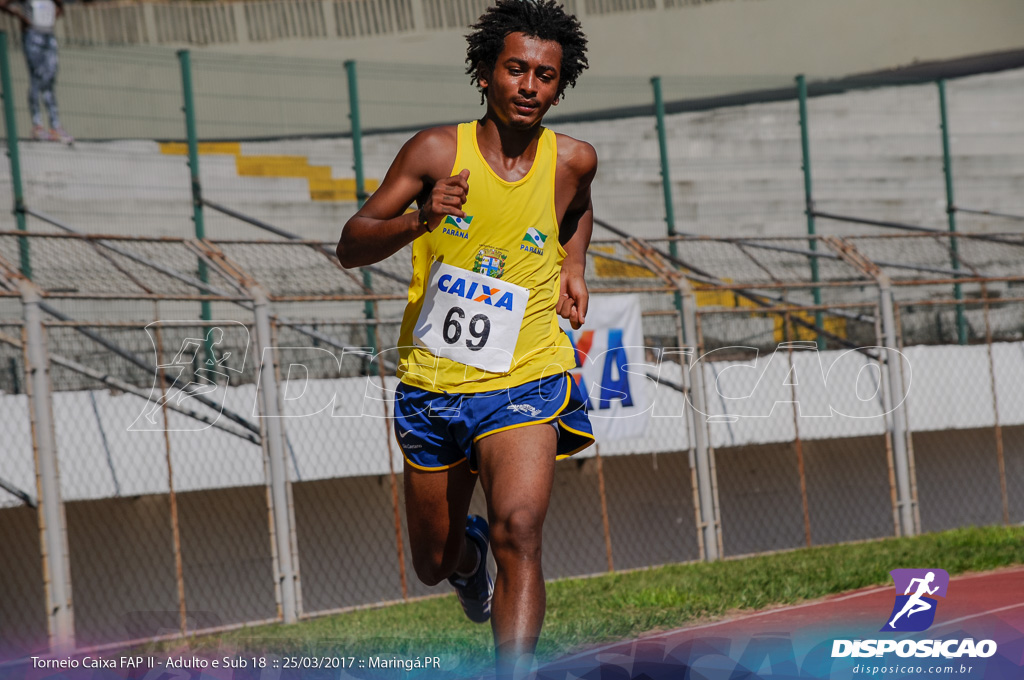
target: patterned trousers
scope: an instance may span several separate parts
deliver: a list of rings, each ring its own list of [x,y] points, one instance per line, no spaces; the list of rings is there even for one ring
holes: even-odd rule
[[[40,96],[48,111],[51,128],[60,128],[57,102],[54,90],[58,68],[58,53],[56,37],[52,34],[39,32],[28,29],[23,32],[23,46],[29,73],[29,108],[33,125],[42,127],[42,118],[38,101]]]

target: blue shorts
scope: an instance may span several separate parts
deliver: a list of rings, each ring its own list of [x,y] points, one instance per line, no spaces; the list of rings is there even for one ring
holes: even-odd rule
[[[565,373],[505,389],[474,394],[440,393],[427,391],[401,383],[395,393],[395,435],[407,462],[415,468],[426,470],[445,470],[468,460],[471,472],[476,473],[478,468],[474,443],[489,435],[514,428],[550,422],[558,431],[557,459],[574,455],[594,442],[594,436],[586,409],[586,402],[576,382]]]

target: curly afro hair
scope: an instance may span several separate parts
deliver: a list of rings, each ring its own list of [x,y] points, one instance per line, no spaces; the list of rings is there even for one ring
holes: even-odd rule
[[[562,46],[562,53],[558,98],[562,97],[567,86],[574,87],[578,76],[589,66],[586,54],[587,40],[576,17],[565,12],[562,6],[553,0],[498,0],[471,27],[474,31],[467,36],[468,46],[466,61],[469,65],[466,71],[481,92],[481,104],[486,96],[486,88],[480,85],[481,68],[493,69],[504,46],[504,38],[511,33],[520,32],[539,39],[556,41]]]

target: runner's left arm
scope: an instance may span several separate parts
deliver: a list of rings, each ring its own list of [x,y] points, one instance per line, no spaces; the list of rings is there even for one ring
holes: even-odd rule
[[[592,146],[578,141],[569,158],[569,165],[577,179],[575,194],[567,209],[560,226],[559,234],[566,256],[562,264],[560,280],[560,296],[555,310],[559,315],[569,320],[573,329],[578,329],[584,324],[589,302],[589,293],[585,280],[586,256],[593,230],[593,206],[591,198],[591,185],[597,170],[597,156]]]

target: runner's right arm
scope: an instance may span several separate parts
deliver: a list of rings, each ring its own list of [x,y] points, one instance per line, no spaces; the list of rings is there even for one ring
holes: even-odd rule
[[[350,268],[373,264],[391,256],[416,238],[436,228],[446,215],[466,217],[461,209],[468,195],[468,170],[449,178],[448,174],[454,163],[456,150],[456,127],[450,126],[429,129],[419,133],[406,143],[393,162],[379,188],[344,226],[336,252],[343,267]],[[419,210],[406,212],[414,200],[419,204]]]

